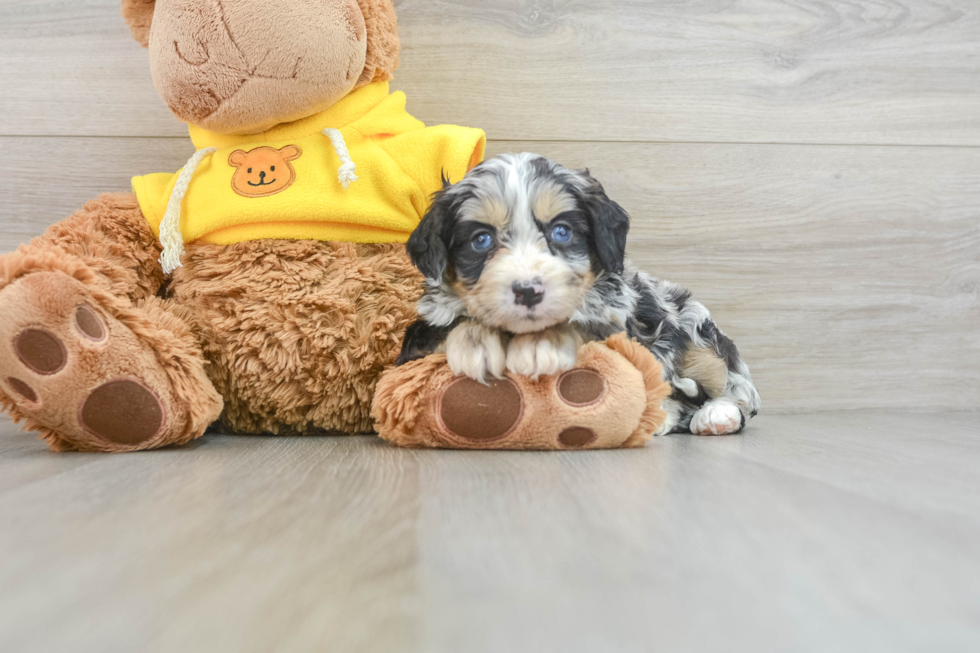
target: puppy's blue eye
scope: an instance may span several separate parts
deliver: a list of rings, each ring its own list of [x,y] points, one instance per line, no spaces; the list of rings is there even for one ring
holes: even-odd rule
[[[571,241],[573,234],[572,229],[566,225],[560,224],[562,225],[557,225],[552,229],[551,236],[552,241],[559,244],[566,244]]]
[[[479,252],[484,252],[489,250],[494,244],[494,238],[490,233],[482,232],[475,235],[472,240],[472,245],[475,250]]]

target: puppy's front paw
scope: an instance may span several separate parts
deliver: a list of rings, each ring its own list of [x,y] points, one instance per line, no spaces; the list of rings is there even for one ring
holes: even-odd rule
[[[546,376],[573,369],[577,360],[579,341],[575,336],[566,332],[546,332],[518,335],[513,338],[508,347],[506,363],[509,372],[525,376],[535,380],[541,376]]]
[[[465,323],[458,326],[450,332],[446,342],[446,353],[449,366],[458,375],[463,375],[482,383],[486,383],[488,378],[502,378],[505,367],[506,355],[500,334],[497,330],[474,323]]]
[[[697,411],[692,418],[690,425],[691,432],[697,435],[726,435],[738,432],[743,427],[742,415],[738,406],[730,399],[726,397],[721,397],[708,402]]]

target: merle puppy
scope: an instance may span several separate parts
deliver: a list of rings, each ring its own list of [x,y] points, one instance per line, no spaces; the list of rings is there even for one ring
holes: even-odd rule
[[[649,348],[663,365],[665,378],[675,389],[665,406],[669,417],[660,432],[688,430],[699,435],[737,433],[759,409],[761,399],[733,342],[716,327],[707,309],[684,289],[636,270],[624,257],[630,217],[587,171],[573,171],[536,154],[511,154],[495,157],[474,168],[463,180],[440,191],[407,245],[411,259],[427,278],[425,293],[418,305],[420,320],[409,328],[398,364],[443,351],[453,371],[482,382],[509,372],[536,378],[573,368],[578,349],[585,340],[601,340],[623,330]]]

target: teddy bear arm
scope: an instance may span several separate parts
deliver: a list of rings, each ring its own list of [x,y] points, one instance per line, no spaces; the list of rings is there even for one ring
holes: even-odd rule
[[[109,193],[90,201],[72,215],[48,228],[46,232],[18,250],[17,255],[30,257],[45,252],[55,251],[77,259],[103,279],[113,295],[134,302],[156,295],[166,280],[159,262],[161,248],[140,209],[135,195],[131,193]],[[40,262],[39,269],[46,269]]]

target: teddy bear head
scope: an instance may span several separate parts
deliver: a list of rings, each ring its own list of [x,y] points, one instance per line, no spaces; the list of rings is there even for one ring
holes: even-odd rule
[[[122,13],[135,39],[149,49],[152,78],[157,91],[177,118],[217,133],[249,134],[312,115],[333,105],[352,91],[371,82],[390,79],[397,64],[399,45],[393,0],[140,0],[122,0]]]

